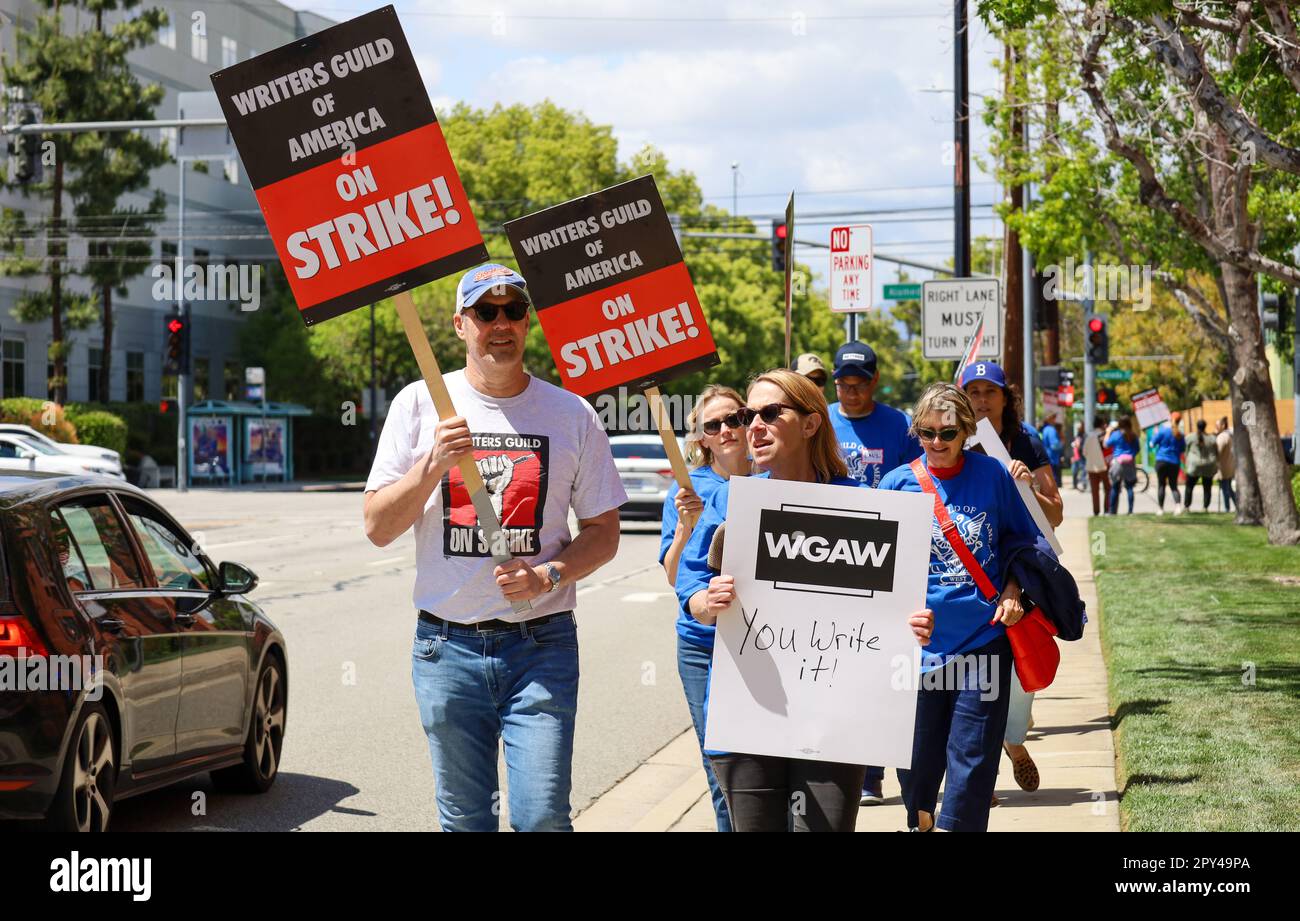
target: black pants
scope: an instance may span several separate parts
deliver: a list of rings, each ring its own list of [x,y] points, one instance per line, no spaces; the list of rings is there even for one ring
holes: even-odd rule
[[[1185,505],[1190,508],[1192,500],[1194,487],[1199,480],[1203,485],[1204,491],[1204,501],[1203,505],[1204,509],[1208,510],[1211,500],[1212,486],[1213,476],[1193,477],[1189,475],[1186,482],[1185,493]]]
[[[1176,506],[1179,501],[1178,476],[1180,468],[1178,464],[1165,461],[1157,461],[1155,466],[1158,483],[1157,499],[1159,507],[1163,509],[1166,487],[1166,483],[1172,491],[1172,497]],[[1188,486],[1190,498],[1190,481]]]
[[[831,831],[854,832],[866,766],[747,754],[709,756],[715,775],[726,799],[733,832]]]

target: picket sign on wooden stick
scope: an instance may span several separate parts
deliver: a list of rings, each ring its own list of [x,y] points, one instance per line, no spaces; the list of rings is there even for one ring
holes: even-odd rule
[[[660,391],[656,385],[645,389],[644,393],[649,401],[654,418],[677,483],[682,490],[692,488],[688,470],[678,442],[663,404]],[[694,515],[682,516],[682,523],[690,531],[696,522]]]
[[[391,298],[401,320],[409,343],[440,419],[445,420],[457,414],[410,293],[404,290]],[[471,453],[457,463],[476,512],[479,526],[496,563],[503,564],[512,560],[512,554],[503,551],[508,545],[489,495]],[[515,613],[521,613],[533,609],[529,601],[512,602]]]

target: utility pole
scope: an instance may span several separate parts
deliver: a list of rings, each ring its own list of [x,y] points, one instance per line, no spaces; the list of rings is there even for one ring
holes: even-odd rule
[[[738,161],[732,161],[731,167],[733,182],[733,209],[732,213],[733,221],[738,217]]]
[[[1023,317],[1024,290],[1030,279],[1024,272],[1024,261],[1018,233],[1008,222],[1004,250],[1005,298],[1004,315],[1003,368],[1013,381],[1020,376],[1023,366],[1021,322]],[[1004,100],[1013,101],[1013,74],[1014,58],[1009,41],[1004,46]],[[1011,118],[1011,134],[1018,138],[1023,148],[1027,148],[1027,122],[1020,107],[1013,103]],[[1014,182],[1008,189],[1012,214],[1024,213],[1025,207],[1024,185]]]
[[[968,31],[967,0],[954,0],[955,58],[954,65],[954,174],[955,276],[961,278],[971,276],[970,255],[969,118],[967,53]]]

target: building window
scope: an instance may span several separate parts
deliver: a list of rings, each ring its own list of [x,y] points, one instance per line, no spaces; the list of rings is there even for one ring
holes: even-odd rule
[[[206,401],[209,397],[209,386],[210,360],[206,357],[194,359],[193,378],[193,394],[195,403]]]
[[[102,357],[103,353],[102,348],[90,347],[88,353],[88,402],[94,403],[107,402],[107,395],[100,390],[100,375],[103,365]]]
[[[126,401],[131,402],[142,402],[144,398],[144,352],[126,352]]]
[[[172,127],[159,128],[159,137],[161,142],[166,145],[167,151],[174,156],[177,154],[179,141],[178,128]]]
[[[228,401],[234,401],[242,399],[241,389],[243,382],[242,368],[239,364],[227,362],[223,366],[223,383],[224,399]]]
[[[237,158],[230,158],[224,161],[224,170],[227,181],[234,185],[239,185],[239,162]]]
[[[206,64],[208,60],[208,40],[206,34],[192,33],[191,52],[193,58]]]
[[[25,384],[25,341],[14,339],[4,339],[3,344],[3,393],[5,397],[22,396],[26,395]]]
[[[159,44],[167,48],[174,50],[176,49],[176,33],[174,24],[170,23],[159,28],[157,35],[157,39]]]
[[[224,35],[221,40],[222,48],[222,67],[230,67],[238,62],[237,43],[235,39]]]

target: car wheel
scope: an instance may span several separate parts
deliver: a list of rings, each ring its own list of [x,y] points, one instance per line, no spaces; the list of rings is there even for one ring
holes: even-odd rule
[[[110,823],[117,772],[112,724],[105,709],[98,703],[87,703],[82,709],[63,768],[60,786],[46,818],[46,826],[52,831],[106,831]]]
[[[286,681],[279,660],[268,655],[259,673],[256,686],[252,717],[242,763],[215,771],[211,775],[215,786],[220,790],[231,792],[263,793],[270,789],[277,775],[282,748],[285,719]]]

